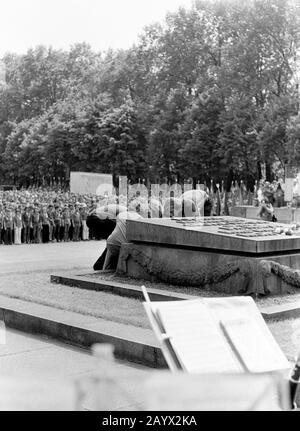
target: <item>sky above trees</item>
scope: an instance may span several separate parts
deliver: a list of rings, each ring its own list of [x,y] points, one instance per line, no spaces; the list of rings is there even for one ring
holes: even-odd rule
[[[110,48],[128,48],[137,41],[138,34],[142,31],[143,27],[157,21],[162,21],[168,11],[175,11],[182,5],[189,8],[192,4],[192,0],[8,0],[0,0],[0,9],[1,22],[0,31],[0,58],[7,52],[12,52],[23,54],[30,48],[39,45],[51,46],[56,49],[65,49],[76,42],[88,42],[95,51],[102,51]]]

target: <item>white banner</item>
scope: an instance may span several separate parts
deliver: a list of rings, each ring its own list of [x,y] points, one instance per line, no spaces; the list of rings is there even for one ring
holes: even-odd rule
[[[72,193],[83,194],[92,194],[103,195],[107,194],[110,195],[114,193],[113,182],[112,175],[108,174],[87,173],[83,172],[71,172],[70,177],[70,189]]]

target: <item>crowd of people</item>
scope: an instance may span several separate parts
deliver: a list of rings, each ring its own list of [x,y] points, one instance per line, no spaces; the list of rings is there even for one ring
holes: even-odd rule
[[[76,241],[106,238],[114,228],[116,219],[119,212],[125,211],[129,208],[143,217],[153,217],[190,216],[197,215],[199,211],[187,191],[183,196],[162,196],[149,198],[137,193],[129,198],[115,195],[110,196],[80,195],[58,189],[54,190],[39,188],[20,190],[0,191],[0,243],[4,245]],[[201,202],[207,197],[205,192],[199,192],[203,198]]]
[[[233,183],[230,192],[226,194],[222,185],[215,190],[211,187],[204,190],[191,190],[181,193],[172,192],[167,195],[161,193],[157,196],[150,197],[138,191],[133,195],[126,196],[116,194],[100,196],[93,194],[84,195],[71,193],[60,188],[35,188],[16,190],[0,191],[0,245],[79,241],[86,241],[92,239],[107,239],[115,227],[118,214],[125,211],[135,212],[144,218],[169,217],[183,216],[187,217],[201,215],[200,205],[204,210],[202,215],[229,215],[231,207],[245,200],[246,193],[244,185]],[[274,184],[260,182],[255,185],[254,195],[254,204],[260,207],[260,218],[273,219],[273,206],[283,206],[283,192],[280,183]],[[195,192],[199,200],[195,199]]]
[[[42,243],[68,241],[77,241],[90,239],[90,233],[86,222],[89,212],[97,207],[96,197],[92,196],[80,196],[67,192],[44,189],[19,190],[0,191],[0,243],[5,245],[20,244]]]

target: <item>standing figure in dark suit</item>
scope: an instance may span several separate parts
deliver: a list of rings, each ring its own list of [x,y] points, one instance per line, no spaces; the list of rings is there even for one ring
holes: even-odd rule
[[[4,243],[7,245],[12,245],[13,243],[13,215],[11,210],[9,209],[7,209],[4,218],[4,223],[3,223],[5,235],[4,233]]]
[[[24,210],[22,215],[23,233],[23,243],[29,244],[30,242],[30,232],[31,218],[30,211],[28,206],[26,206]]]

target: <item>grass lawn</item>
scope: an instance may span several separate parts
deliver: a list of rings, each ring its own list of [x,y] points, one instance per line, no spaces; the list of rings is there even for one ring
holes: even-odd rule
[[[45,272],[36,272],[0,275],[0,295],[4,295],[12,298],[16,298],[44,305],[52,306],[56,308],[80,313],[84,315],[88,315],[105,319],[125,324],[133,325],[138,327],[149,328],[148,319],[141,302],[137,300],[121,297],[103,292],[86,291],[81,289],[61,285],[51,284],[49,281],[49,271]]]

